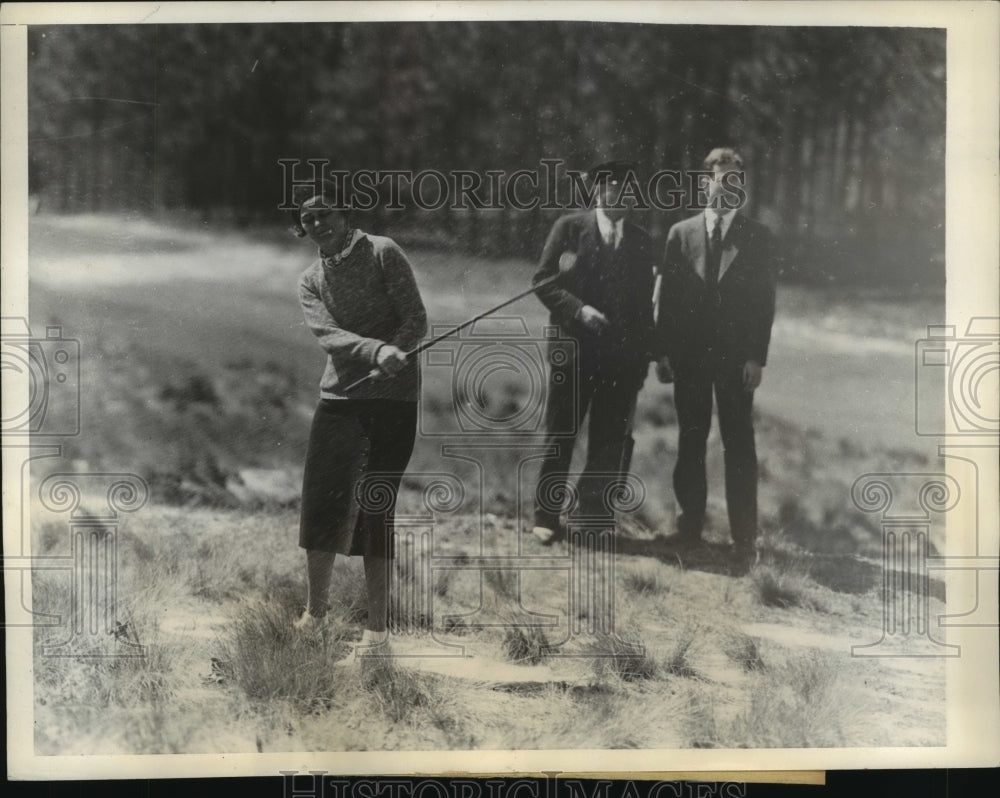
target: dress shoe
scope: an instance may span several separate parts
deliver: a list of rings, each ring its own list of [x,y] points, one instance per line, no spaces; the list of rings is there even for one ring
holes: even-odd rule
[[[695,541],[696,542],[700,541],[704,524],[704,517],[701,520],[693,519],[681,513],[676,520],[676,533],[678,537]]]
[[[753,544],[738,543],[734,546],[730,570],[733,576],[742,576],[747,574],[758,561],[758,554]]]
[[[532,529],[532,533],[537,540],[543,545],[550,545],[554,540],[556,536],[556,531],[552,528],[541,526],[534,526]]]
[[[535,525],[532,529],[532,534],[542,545],[548,546],[561,541],[565,541],[567,536],[565,527],[560,523],[554,526]]]

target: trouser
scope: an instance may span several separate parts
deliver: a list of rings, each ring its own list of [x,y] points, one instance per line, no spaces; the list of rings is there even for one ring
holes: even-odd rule
[[[575,367],[553,368],[550,377],[546,408],[546,449],[551,452],[542,461],[535,496],[535,525],[557,529],[564,500],[569,494],[569,470],[577,434],[589,412],[587,454],[584,467],[576,483],[577,500],[574,515],[613,521],[613,510],[608,501],[610,487],[621,477],[626,438],[637,392],[644,374],[637,369],[612,368],[584,360]]]
[[[637,393],[633,398],[626,426],[621,464],[621,471],[624,475],[630,472],[635,443],[634,434],[634,429],[635,415],[637,403]]]
[[[742,365],[713,363],[675,369],[674,398],[679,427],[678,457],[672,478],[675,494],[680,509],[679,532],[693,536],[700,535],[704,523],[707,497],[706,462],[706,445],[711,423],[714,392],[724,453],[726,498],[731,536],[737,546],[745,547],[753,544],[757,531],[757,492],[758,470],[752,418],[753,393],[744,390],[742,383]]]

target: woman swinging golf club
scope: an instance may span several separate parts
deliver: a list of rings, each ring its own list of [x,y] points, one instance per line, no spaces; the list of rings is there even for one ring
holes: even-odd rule
[[[572,272],[576,260],[571,256],[561,258],[555,273],[529,289],[418,345],[427,330],[425,310],[405,254],[391,239],[363,233],[351,226],[347,209],[335,207],[335,187],[326,181],[318,188],[298,186],[293,194],[295,233],[318,245],[320,258],[303,274],[298,288],[307,323],[328,355],[306,457],[299,544],[307,551],[308,604],[295,626],[301,629],[315,628],[328,610],[328,594],[336,553],[364,556],[369,622],[356,653],[387,655],[388,566],[393,556],[392,521],[400,480],[412,452],[415,437],[419,353],[448,337]],[[388,484],[392,494],[384,512],[374,515],[358,508],[354,488],[365,475],[378,473],[380,490]]]
[[[387,655],[388,566],[394,554],[391,531],[399,482],[412,454],[416,428],[416,405],[419,385],[418,358],[406,357],[427,332],[426,312],[409,263],[401,248],[389,238],[367,234],[351,225],[349,209],[337,206],[336,186],[325,180],[318,186],[295,186],[292,213],[296,235],[307,238],[319,248],[319,257],[299,278],[299,299],[308,325],[327,356],[305,462],[299,545],[306,550],[308,594],[306,610],[295,625],[301,629],[316,628],[327,612],[330,583],[336,554],[363,556],[368,607],[368,622],[356,653]],[[353,497],[356,485],[366,474],[380,474],[380,485],[392,494],[380,513],[366,512]],[[346,388],[374,370],[376,376],[354,386],[349,396]]]

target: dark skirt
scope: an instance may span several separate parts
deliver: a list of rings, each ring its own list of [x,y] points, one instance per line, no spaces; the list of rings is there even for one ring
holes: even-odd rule
[[[351,400],[321,399],[314,415],[305,463],[299,541],[301,547],[353,556],[366,555],[392,557],[394,553],[391,531],[399,484],[413,450],[416,428],[416,403],[383,399]]]

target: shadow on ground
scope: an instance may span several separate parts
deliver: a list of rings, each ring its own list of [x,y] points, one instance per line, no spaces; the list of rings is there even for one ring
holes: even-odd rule
[[[778,567],[793,570],[805,570],[814,582],[836,592],[861,595],[882,587],[883,569],[879,564],[845,554],[814,554],[765,549],[762,554]],[[723,575],[732,575],[733,552],[731,545],[704,540],[694,545],[681,543],[676,536],[658,536],[646,539],[619,534],[614,542],[618,554],[648,557],[685,569]],[[919,588],[919,575],[893,572],[897,577],[894,581],[903,589],[913,591]],[[930,596],[945,601],[945,586],[942,580],[927,578],[927,589]]]

